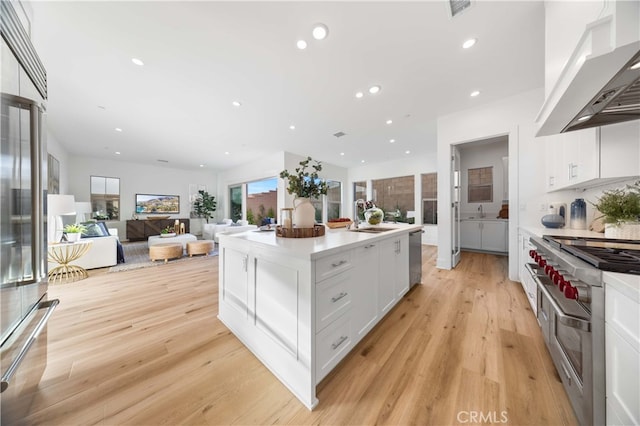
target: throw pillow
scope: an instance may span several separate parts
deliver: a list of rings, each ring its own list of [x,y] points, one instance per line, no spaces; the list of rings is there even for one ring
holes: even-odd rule
[[[85,232],[82,234],[81,238],[93,238],[100,237],[109,236],[110,234],[106,225],[105,222],[85,222],[81,224],[83,224],[86,228]]]

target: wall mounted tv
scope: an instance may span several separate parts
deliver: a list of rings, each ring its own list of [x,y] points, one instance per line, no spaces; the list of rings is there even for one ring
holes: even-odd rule
[[[136,194],[135,198],[136,208],[136,214],[176,214],[180,212],[180,197],[176,195],[143,194]]]

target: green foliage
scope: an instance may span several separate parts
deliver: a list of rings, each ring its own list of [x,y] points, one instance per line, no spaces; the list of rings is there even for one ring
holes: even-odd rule
[[[175,232],[175,230],[173,226],[168,226],[161,230],[161,234],[167,234]]]
[[[271,207],[270,207],[267,212],[267,217],[272,218],[276,218],[274,209]]]
[[[246,213],[247,218],[248,219],[246,219],[249,224],[255,224],[255,219],[253,211],[251,209],[247,209],[247,215]]]
[[[326,195],[328,188],[327,183],[320,179],[318,172],[322,171],[322,166],[320,162],[312,159],[311,157],[307,157],[307,159],[300,162],[300,167],[296,167],[294,175],[287,170],[283,170],[280,174],[280,177],[288,180],[288,185],[287,190],[289,194],[296,194],[297,197],[304,198],[319,198],[320,195]],[[307,171],[308,166],[314,171]]]
[[[66,233],[82,233],[86,231],[87,230],[86,226],[85,226],[81,224],[68,224],[63,228],[63,232]]]
[[[616,224],[627,221],[638,221],[640,216],[640,180],[632,185],[628,185],[623,189],[615,189],[604,191],[602,196],[598,199],[597,203],[592,203],[602,215],[604,223]]]
[[[215,196],[211,196],[208,192],[203,190],[199,190],[197,197],[194,201],[193,206],[194,211],[197,217],[205,218],[207,223],[209,219],[213,217],[213,212],[216,212],[217,203],[215,200]]]

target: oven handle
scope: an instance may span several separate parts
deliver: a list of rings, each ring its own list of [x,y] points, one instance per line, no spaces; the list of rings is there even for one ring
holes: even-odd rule
[[[587,332],[591,331],[591,322],[576,317],[565,314],[540,280],[535,272],[534,273],[529,264],[526,264],[525,267],[531,275],[540,290],[550,303],[556,314],[560,322],[564,325]]]
[[[5,391],[9,386],[9,382],[24,359],[33,344],[53,313],[53,312],[59,303],[59,299],[57,299],[41,302],[34,308],[37,310],[47,308],[46,312],[30,335],[21,349],[18,355],[1,378],[0,389],[0,393]]]

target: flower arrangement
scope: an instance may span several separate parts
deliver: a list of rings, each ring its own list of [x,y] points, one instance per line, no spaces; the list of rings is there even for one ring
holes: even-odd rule
[[[68,234],[69,233],[78,233],[80,234],[86,232],[87,228],[83,225],[81,224],[68,224],[63,228],[63,232]]]
[[[165,235],[166,234],[174,233],[174,228],[172,226],[168,226],[161,230],[161,234]]]
[[[318,173],[322,170],[322,166],[320,162],[309,157],[307,159],[300,162],[300,167],[295,168],[295,173],[292,173],[287,170],[280,171],[280,177],[288,180],[288,185],[287,190],[289,194],[294,194],[300,198],[319,198],[320,195],[326,195],[328,187],[326,182],[321,180]],[[313,170],[306,170],[309,168]]]
[[[618,189],[606,190],[596,203],[592,203],[597,210],[602,214],[603,222],[605,223],[618,225],[624,222],[637,222],[640,217],[640,180],[631,185],[627,185],[622,189]]]

